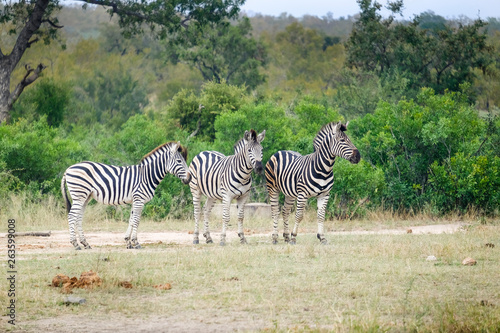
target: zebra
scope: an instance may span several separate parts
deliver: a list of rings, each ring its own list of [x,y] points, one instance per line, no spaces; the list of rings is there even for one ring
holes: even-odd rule
[[[203,194],[207,197],[204,207],[204,236],[207,244],[214,243],[210,235],[208,218],[216,200],[222,200],[223,206],[223,224],[220,245],[226,245],[226,231],[230,217],[229,213],[231,200],[237,199],[238,215],[238,235],[242,244],[246,243],[243,228],[244,206],[249,196],[252,181],[251,176],[252,168],[258,173],[263,171],[262,160],[262,148],[261,144],[265,136],[265,130],[259,134],[253,129],[245,132],[243,139],[239,140],[234,147],[235,155],[227,156],[215,151],[204,151],[194,157],[189,169],[192,176],[190,186],[193,199],[195,224],[193,244],[199,244],[199,223],[201,211],[200,201]]]
[[[276,245],[278,240],[279,194],[283,192],[285,199],[282,212],[283,216],[284,230],[283,236],[286,243],[295,244],[299,224],[303,217],[304,208],[308,198],[317,197],[317,203],[318,209],[317,214],[318,228],[317,237],[323,245],[327,243],[323,231],[323,227],[326,206],[329,198],[329,194],[334,182],[333,167],[336,156],[342,157],[356,165],[360,160],[360,153],[345,133],[349,122],[345,124],[332,122],[324,126],[317,134],[313,142],[314,146],[314,153],[305,156],[293,151],[278,151],[270,158],[265,167],[266,185],[270,200],[273,223],[272,241]],[[288,224],[288,217],[296,199],[297,203],[295,218],[295,224],[290,238]]]
[[[91,248],[83,235],[82,221],[85,208],[92,197],[98,202],[108,205],[115,205],[132,204],[132,208],[128,228],[125,235],[125,239],[128,248],[142,248],[137,241],[137,230],[144,204],[150,201],[154,195],[156,188],[167,173],[171,173],[181,179],[187,185],[191,178],[186,162],[187,156],[187,149],[178,142],[169,142],[159,146],[143,157],[140,163],[136,165],[121,167],[86,161],[70,166],[65,172],[62,178],[61,189],[65,202],[68,215],[70,241],[77,251],[81,249],[76,240],[75,225],[78,230],[80,243],[87,249]],[[73,203],[71,204],[67,195],[66,184]]]

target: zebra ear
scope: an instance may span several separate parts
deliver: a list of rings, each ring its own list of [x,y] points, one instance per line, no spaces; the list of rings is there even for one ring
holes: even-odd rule
[[[347,124],[342,124],[341,121],[339,121],[336,126],[336,130],[335,130],[336,132],[343,131],[347,130],[347,126],[348,122]]]
[[[250,142],[252,138],[252,135],[250,131],[246,130],[244,135],[244,139],[245,141]]]
[[[258,134],[257,138],[257,142],[260,143],[264,140],[265,136],[266,129],[265,131],[264,129],[264,131],[259,134]]]
[[[176,153],[179,147],[181,146],[179,140],[177,143],[173,143],[173,144],[170,149],[172,153]]]

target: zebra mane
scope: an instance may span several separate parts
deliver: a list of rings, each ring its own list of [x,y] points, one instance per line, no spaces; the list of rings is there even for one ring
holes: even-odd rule
[[[338,123],[336,122],[330,122],[322,127],[317,134],[314,139],[313,143],[314,147],[314,151],[318,150],[325,136],[331,133],[335,133],[335,130]],[[347,129],[345,125],[341,123],[340,131],[344,131]]]
[[[178,143],[174,141],[170,141],[157,147],[144,156],[141,160],[140,163],[141,164],[149,157],[153,155],[158,151],[164,147],[165,147],[173,143],[176,144]],[[187,148],[181,145],[180,144],[177,151],[183,156],[183,157],[187,162],[188,152]]]

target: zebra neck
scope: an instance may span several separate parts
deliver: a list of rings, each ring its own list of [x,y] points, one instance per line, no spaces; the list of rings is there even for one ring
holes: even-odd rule
[[[252,170],[253,169],[246,151],[245,147],[242,148],[244,149],[239,150],[239,152],[235,155],[236,159],[244,161],[240,164],[245,167],[243,169],[243,170],[246,174],[250,174]]]
[[[144,179],[149,183],[150,183],[155,189],[167,174],[166,165],[160,161],[162,161],[161,156],[153,155],[147,158],[147,160],[143,162],[140,166],[145,177]]]
[[[315,153],[315,155],[313,158],[314,163],[316,167],[317,168],[321,169],[323,173],[329,172],[331,171],[335,162],[335,160],[336,156],[331,154],[329,147],[328,140],[327,142],[323,142],[323,143]]]

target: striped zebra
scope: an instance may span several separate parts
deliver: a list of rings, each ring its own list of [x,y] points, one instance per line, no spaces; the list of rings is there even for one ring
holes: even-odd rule
[[[80,243],[87,249],[91,248],[83,235],[82,221],[85,208],[91,198],[106,205],[115,205],[132,204],[132,208],[128,227],[125,237],[127,248],[142,248],[137,241],[137,230],[144,204],[150,201],[154,195],[156,188],[167,173],[171,173],[181,179],[187,185],[191,179],[186,162],[187,154],[187,149],[178,142],[168,142],[154,149],[144,157],[138,165],[122,167],[92,162],[82,162],[71,166],[65,171],[61,183],[61,189],[67,207],[70,236],[70,241],[77,251],[81,249],[76,240],[75,224],[78,230]],[[73,203],[69,201],[66,190],[66,184]]]
[[[299,224],[303,217],[304,208],[308,198],[317,197],[317,203],[318,209],[317,213],[318,229],[317,237],[323,245],[327,243],[323,231],[323,227],[326,206],[329,198],[329,194],[334,182],[333,167],[336,156],[342,157],[354,164],[360,162],[360,153],[344,132],[347,128],[348,122],[344,125],[340,122],[336,123],[332,122],[326,125],[319,131],[314,140],[314,153],[305,156],[293,151],[279,151],[272,156],[266,165],[265,171],[267,188],[270,199],[274,229],[272,235],[273,243],[277,244],[278,240],[279,194],[283,191],[285,198],[283,209],[284,237],[286,243],[295,244]],[[290,238],[288,224],[288,217],[296,199],[297,203],[295,218],[295,224]]]
[[[192,176],[190,186],[193,198],[195,225],[193,244],[199,244],[199,224],[201,212],[200,200],[202,195],[208,197],[204,206],[204,231],[203,235],[206,239],[206,243],[213,243],[209,229],[209,215],[216,200],[222,200],[223,206],[223,224],[220,245],[225,245],[226,231],[230,216],[230,204],[233,199],[237,199],[238,215],[238,235],[242,244],[246,243],[243,229],[244,207],[249,195],[252,181],[251,176],[252,169],[259,173],[263,171],[262,160],[262,148],[261,144],[265,136],[265,130],[258,135],[254,129],[245,132],[244,137],[235,144],[235,155],[226,156],[218,152],[212,151],[205,151],[195,156],[189,168]]]

